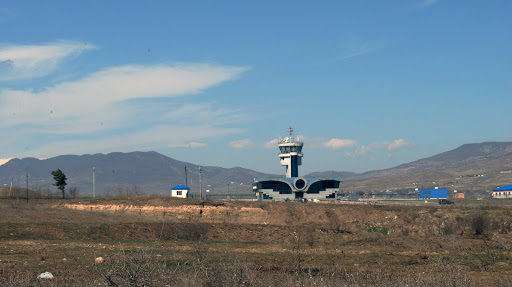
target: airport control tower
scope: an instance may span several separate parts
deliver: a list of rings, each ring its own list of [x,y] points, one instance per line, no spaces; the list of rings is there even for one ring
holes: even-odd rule
[[[298,137],[296,139],[294,136],[293,128],[289,127],[289,137],[284,138],[279,140],[278,145],[280,152],[279,156],[281,165],[286,167],[286,177],[289,178],[294,177],[298,177],[298,166],[302,164],[302,150],[303,144]]]
[[[280,178],[254,178],[253,190],[259,200],[300,200],[304,201],[311,200],[336,200],[342,178],[338,177],[326,177],[322,178],[304,177],[299,176],[298,168],[302,163],[302,155],[303,143],[299,138],[294,136],[294,132],[291,127],[289,130],[289,136],[278,141],[280,164],[286,167],[286,177]]]

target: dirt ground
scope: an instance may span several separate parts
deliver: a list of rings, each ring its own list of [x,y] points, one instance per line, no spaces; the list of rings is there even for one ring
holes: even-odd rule
[[[281,202],[252,202],[181,200],[162,197],[133,197],[65,200],[31,200],[27,203],[13,199],[0,199],[0,274],[2,286],[12,282],[33,282],[39,273],[48,271],[52,273],[58,286],[94,279],[100,284],[114,286],[106,279],[121,258],[141,268],[143,258],[151,258],[145,266],[165,266],[161,269],[184,274],[233,266],[248,266],[254,276],[265,276],[306,272],[313,278],[335,272],[366,274],[379,274],[385,278],[415,278],[440,273],[458,277],[461,282],[469,282],[475,285],[500,286],[512,284],[512,206],[501,203],[495,206],[491,200],[478,204],[456,204],[451,206],[406,204],[369,203],[365,204],[336,204]],[[104,257],[105,263],[95,264],[96,257]]]

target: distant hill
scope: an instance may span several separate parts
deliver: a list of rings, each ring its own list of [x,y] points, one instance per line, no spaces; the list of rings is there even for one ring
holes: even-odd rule
[[[432,171],[437,169],[456,168],[465,167],[471,165],[475,165],[485,166],[488,160],[512,158],[512,143],[504,142],[486,142],[482,143],[465,144],[453,150],[442,153],[428,158],[422,159],[409,163],[400,165],[394,168],[379,171],[364,173],[358,179],[378,177],[393,175],[410,174],[415,173]]]
[[[349,172],[341,171],[342,172],[336,171],[326,171],[322,172],[315,172],[305,175],[305,177],[340,177],[345,180],[348,178],[353,178],[359,175],[358,173]]]
[[[199,190],[199,166],[195,164],[179,161],[155,152],[135,152],[125,153],[115,152],[107,154],[81,155],[65,155],[42,160],[33,158],[13,159],[0,167],[0,183],[9,184],[12,176],[16,186],[25,186],[27,172],[29,176],[29,184],[30,188],[46,190],[56,188],[52,186],[53,180],[51,174],[52,170],[61,169],[66,175],[68,179],[68,187],[77,187],[81,194],[92,194],[92,168],[95,167],[95,173],[96,191],[100,194],[114,194],[124,192],[136,192],[158,194],[167,193],[174,185],[185,184],[185,167],[187,167],[187,173],[188,185],[194,190]],[[266,174],[238,167],[226,169],[227,168],[203,166],[202,171],[202,178],[203,190],[209,189],[213,192],[226,192],[229,183],[231,191],[242,190],[249,191],[254,177],[269,177],[278,175]]]
[[[447,186],[456,189],[491,189],[501,185],[512,184],[512,142],[485,142],[479,143],[465,144],[453,150],[445,152],[426,158],[392,168],[367,172],[359,174],[348,174],[344,172],[337,172],[315,173],[315,176],[344,176],[345,188],[352,191],[357,190],[402,189],[418,187]]]
[[[0,186],[8,186],[13,176],[15,186],[25,187],[27,172],[29,176],[29,188],[43,192],[56,191],[52,184],[51,170],[61,169],[68,176],[68,187],[77,187],[81,195],[92,195],[92,167],[95,167],[96,190],[98,194],[137,193],[165,194],[174,186],[185,183],[185,167],[187,167],[188,186],[195,191],[199,191],[199,166],[195,164],[179,161],[155,152],[135,152],[125,153],[115,152],[107,154],[81,155],[65,155],[42,160],[33,158],[13,159],[0,166]],[[416,188],[439,186],[462,190],[487,190],[512,183],[512,142],[486,142],[475,144],[465,144],[453,150],[392,168],[361,173],[330,171],[310,173],[305,177],[342,177],[344,181],[341,187],[343,191],[394,190],[410,190]],[[250,192],[252,182],[255,177],[279,177],[283,175],[272,175],[238,167],[232,168],[224,168],[205,165],[202,169],[203,190],[209,189],[213,193],[226,193],[229,186],[231,192],[241,191]]]

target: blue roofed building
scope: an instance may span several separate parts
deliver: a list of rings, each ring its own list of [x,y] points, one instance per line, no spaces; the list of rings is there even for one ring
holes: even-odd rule
[[[512,198],[512,185],[508,185],[498,188],[494,189],[492,193],[492,197],[495,198]]]
[[[183,185],[177,185],[171,189],[171,197],[186,198],[188,197],[189,190],[190,190],[187,186]]]

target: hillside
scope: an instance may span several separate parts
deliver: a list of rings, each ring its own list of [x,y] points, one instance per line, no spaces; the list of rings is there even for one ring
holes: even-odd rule
[[[185,167],[187,167],[188,183],[193,191],[199,190],[199,166],[195,164],[179,161],[155,152],[137,152],[125,153],[115,152],[107,154],[81,155],[65,155],[43,160],[33,158],[13,159],[0,167],[0,182],[2,186],[8,186],[13,176],[15,186],[25,187],[27,172],[29,176],[29,185],[31,189],[45,193],[56,190],[52,185],[51,171],[60,168],[68,176],[68,187],[76,187],[81,195],[90,195],[92,191],[92,167],[95,167],[96,190],[98,194],[128,194],[141,193],[162,194],[168,192],[172,186],[185,183]],[[350,172],[336,171],[316,172],[304,176],[309,177],[342,177],[344,182],[340,188],[344,191],[397,190],[403,189],[426,188],[437,186],[461,190],[490,190],[497,187],[512,183],[512,142],[487,142],[475,144],[465,144],[453,150],[388,169],[371,171],[359,174]],[[205,166],[202,170],[202,178],[203,190],[209,189],[213,193],[227,193],[228,183],[231,192],[250,192],[252,182],[255,177],[279,177],[283,175],[272,175],[238,167],[228,168]]]
[[[429,188],[434,186],[447,187],[451,189],[470,190],[488,190],[512,183],[512,142],[483,142],[463,145],[453,150],[392,168],[367,172],[359,174],[348,174],[344,172],[335,173],[331,172],[325,173],[331,176],[338,176],[345,175],[343,188],[348,191],[367,190]],[[323,176],[323,173],[316,173],[315,176]]]
[[[194,190],[199,190],[199,166],[191,163],[179,161],[155,152],[137,152],[125,153],[115,152],[107,154],[81,155],[65,155],[42,160],[33,158],[13,159],[0,167],[0,183],[8,184],[13,176],[15,186],[25,186],[27,172],[29,176],[29,187],[35,189],[40,189],[43,193],[50,189],[54,190],[51,174],[52,170],[61,169],[68,178],[68,187],[77,187],[82,194],[92,194],[92,167],[95,167],[95,174],[96,190],[98,194],[141,193],[161,194],[169,191],[172,186],[185,183],[185,167],[187,167],[187,177],[189,186]],[[262,177],[275,176],[237,167],[227,169],[225,168],[204,166],[202,170],[202,177],[203,189],[210,189],[213,193],[226,192],[228,183],[234,182],[231,189],[250,190],[253,177]]]
[[[442,153],[428,158],[422,159],[409,163],[400,165],[394,168],[365,173],[360,175],[358,179],[372,178],[379,177],[427,172],[440,169],[458,169],[470,166],[487,167],[489,161],[496,159],[512,159],[512,143],[502,142],[486,142],[482,143],[465,144],[453,150]]]

